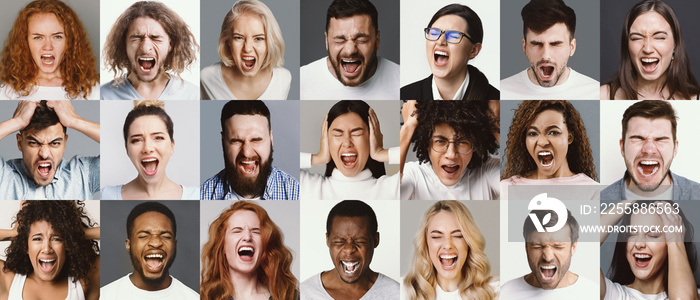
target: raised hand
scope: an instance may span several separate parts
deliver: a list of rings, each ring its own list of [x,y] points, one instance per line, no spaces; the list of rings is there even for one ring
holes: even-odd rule
[[[389,154],[388,150],[383,148],[383,136],[380,129],[380,124],[376,115],[376,114],[372,108],[369,109],[370,148],[370,157],[377,161],[382,162],[389,162]]]
[[[322,124],[321,133],[320,148],[318,154],[312,154],[311,159],[311,166],[317,166],[324,165],[331,161],[330,148],[329,150],[328,125],[328,115],[326,114]]]

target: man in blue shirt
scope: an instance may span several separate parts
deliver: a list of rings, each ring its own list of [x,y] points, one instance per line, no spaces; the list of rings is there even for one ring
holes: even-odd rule
[[[99,157],[75,156],[66,162],[62,160],[68,138],[66,128],[77,130],[95,141],[100,143],[100,125],[80,117],[75,111],[70,101],[57,100],[49,101],[27,101],[20,101],[12,118],[0,124],[0,140],[19,130],[16,136],[18,149],[22,152],[22,159],[6,160],[0,157],[0,198],[29,200],[34,199],[90,199],[92,194],[99,190]]]
[[[273,139],[270,118],[270,111],[262,101],[229,101],[223,108],[221,114],[221,127],[222,145],[224,153],[225,168],[217,174],[203,183],[200,190],[202,200],[260,199],[269,200],[299,200],[299,184],[295,178],[272,165],[273,155]]]

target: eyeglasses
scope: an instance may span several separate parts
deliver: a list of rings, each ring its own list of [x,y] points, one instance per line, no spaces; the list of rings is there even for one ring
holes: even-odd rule
[[[453,143],[456,150],[459,154],[467,155],[473,151],[471,143],[465,140],[450,141],[446,139],[439,138],[435,138],[431,140],[431,148],[435,151],[439,153],[443,153],[447,151],[450,143]]]
[[[425,28],[424,30],[426,39],[431,41],[435,41],[439,39],[445,33],[445,38],[448,43],[457,44],[461,43],[462,37],[466,37],[473,45],[477,43],[470,37],[464,33],[457,31],[453,31],[451,30],[445,31],[435,28]]]

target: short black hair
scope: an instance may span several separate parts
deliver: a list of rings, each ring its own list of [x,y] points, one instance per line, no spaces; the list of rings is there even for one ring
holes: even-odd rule
[[[467,139],[472,144],[473,154],[467,168],[472,169],[479,167],[488,160],[490,154],[495,154],[498,149],[498,143],[493,133],[497,131],[493,118],[488,105],[488,101],[473,100],[475,101],[417,101],[416,108],[418,115],[418,126],[410,141],[415,144],[413,148],[420,163],[430,162],[431,141],[436,125],[445,123],[453,129],[460,139]]]
[[[48,107],[46,100],[41,100],[39,105],[35,109],[34,113],[28,125],[24,128],[20,130],[21,134],[27,131],[40,131],[45,129],[56,124],[61,124],[64,132],[65,135],[67,128],[60,123],[59,118],[54,110]]]
[[[577,221],[573,216],[571,212],[567,208],[567,219],[566,224],[569,228],[570,238],[572,243],[577,243],[579,236],[579,225]],[[536,214],[538,220],[542,220],[549,213],[551,217],[549,222],[542,225],[545,227],[549,227],[555,225],[558,221],[559,215],[558,217],[557,213],[551,210],[538,210],[531,212]],[[526,242],[528,241],[528,236],[533,232],[538,231],[529,216],[525,220],[523,228],[523,236]]]
[[[482,22],[478,15],[472,9],[467,6],[459,4],[454,3],[446,6],[437,11],[429,22],[427,27],[431,27],[440,17],[447,15],[455,15],[460,17],[464,19],[467,24],[467,33],[471,39],[480,44],[483,40],[483,27]]]
[[[379,31],[378,22],[378,13],[375,6],[369,0],[334,0],[329,7],[327,11],[326,24],[326,33],[328,30],[331,17],[332,18],[338,19],[351,17],[357,15],[366,15],[370,16],[372,25],[377,33]]]
[[[173,236],[176,236],[177,228],[175,217],[172,211],[168,207],[161,203],[157,202],[146,202],[139,204],[132,209],[127,218],[126,228],[127,230],[127,238],[131,238],[133,228],[135,219],[145,213],[150,212],[157,212],[162,214],[169,218],[172,224]]]
[[[376,214],[370,206],[359,200],[344,200],[335,205],[331,210],[327,218],[326,231],[326,235],[330,234],[333,221],[336,216],[351,217],[363,217],[367,219],[369,227],[370,234],[374,234],[378,232],[378,226]]]
[[[573,39],[576,25],[576,16],[574,10],[568,6],[561,0],[532,0],[522,8],[521,14],[523,21],[523,36],[526,37],[527,31],[528,29],[537,34],[541,33],[558,23],[565,23],[570,34],[570,39]]]
[[[268,129],[271,130],[270,113],[268,108],[263,101],[257,100],[232,100],[227,102],[222,109],[220,121],[222,130],[223,131],[225,127],[225,122],[230,118],[237,114],[244,115],[261,115],[267,118],[268,124]]]

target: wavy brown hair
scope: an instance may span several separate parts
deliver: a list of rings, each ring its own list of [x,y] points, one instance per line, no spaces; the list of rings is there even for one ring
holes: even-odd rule
[[[513,116],[504,153],[506,164],[501,176],[501,180],[509,178],[516,175],[523,176],[537,169],[537,165],[529,153],[525,142],[527,130],[541,112],[548,110],[553,110],[559,112],[563,115],[565,124],[570,135],[573,135],[573,141],[568,145],[567,159],[570,170],[575,174],[583,173],[594,180],[598,181],[591,148],[584,123],[579,113],[569,101],[563,100],[525,100],[520,103]]]
[[[95,67],[95,58],[93,54],[86,30],[75,12],[67,5],[61,1],[55,0],[38,0],[30,3],[20,11],[6,40],[0,58],[0,81],[12,89],[20,96],[25,97],[30,95],[38,85],[36,78],[38,69],[32,57],[27,40],[28,36],[28,21],[31,16],[38,13],[50,13],[55,15],[64,28],[66,36],[66,46],[64,55],[59,67],[63,81],[63,87],[69,99],[76,99],[80,98],[87,99],[91,93],[93,88],[99,81],[99,75]]]
[[[62,237],[67,260],[60,271],[62,275],[73,277],[76,280],[88,280],[89,272],[99,253],[99,247],[96,240],[86,240],[84,230],[97,225],[86,214],[83,201],[67,201],[63,200],[47,201],[32,200],[24,202],[13,223],[17,225],[17,235],[5,251],[7,258],[3,270],[26,275],[31,274],[34,270],[27,252],[30,228],[35,222],[44,221],[51,223],[52,229]]]
[[[126,49],[126,40],[129,27],[134,20],[140,17],[145,17],[157,20],[169,36],[171,49],[164,62],[164,70],[172,72],[177,77],[195,61],[199,47],[192,32],[186,22],[182,20],[178,14],[160,2],[150,1],[139,1],[130,6],[125,12],[121,14],[110,30],[106,40],[102,54],[107,69],[115,74],[115,83],[119,84],[122,80],[121,75],[130,72],[131,67]]]
[[[284,237],[278,226],[272,221],[267,213],[263,208],[251,201],[237,201],[229,208],[221,213],[217,219],[209,226],[208,240],[203,247],[201,257],[202,263],[200,296],[203,300],[231,299],[235,293],[229,271],[229,266],[224,253],[225,234],[229,217],[239,210],[248,210],[254,212],[260,221],[262,242],[262,253],[257,273],[259,283],[268,286],[273,300],[287,299],[295,299],[298,295],[296,286],[298,281],[291,271],[291,264],[293,260],[292,252],[283,244]]]

